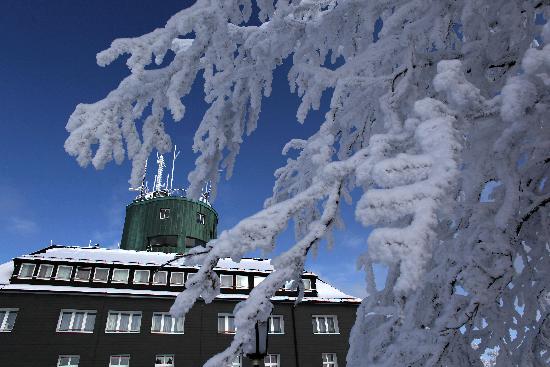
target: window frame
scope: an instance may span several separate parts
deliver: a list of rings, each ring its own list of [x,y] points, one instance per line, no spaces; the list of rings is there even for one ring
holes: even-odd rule
[[[128,284],[130,269],[124,268],[114,268],[112,272],[111,281],[111,283],[120,284]],[[119,271],[126,272],[126,277],[124,281],[115,280],[115,272],[116,272]]]
[[[20,279],[32,279],[36,270],[36,264],[34,263],[22,263],[19,268],[18,277]],[[22,276],[21,274],[22,270],[25,266],[26,265],[31,265],[33,266],[32,271],[30,276]]]
[[[80,360],[80,355],[58,355],[58,358],[57,367],[78,367]],[[68,363],[72,363],[68,365],[62,365],[60,364],[61,360],[61,358],[68,358],[72,359],[73,358],[77,358],[77,363],[75,364],[74,365],[70,359]]]
[[[313,280],[309,278],[302,278],[302,282],[304,290],[305,291],[313,291],[316,289],[313,286]],[[307,287],[306,286],[306,281],[309,282],[309,288]]]
[[[160,208],[159,213],[159,219],[162,220],[166,220],[170,218],[171,211],[170,208]]]
[[[168,271],[162,270],[164,271],[158,271],[153,273],[153,277],[152,282],[153,285],[167,285],[168,281]],[[164,283],[157,282],[155,279],[158,275],[159,274],[160,274],[162,273],[166,274]]]
[[[174,367],[175,365],[175,354],[159,354],[155,355],[155,367]],[[160,357],[165,357],[163,358],[170,357],[172,358],[172,362],[171,364],[163,363],[157,364],[156,360]]]
[[[15,327],[15,323],[19,312],[19,308],[0,308],[0,312],[5,312],[4,318],[0,319],[0,332],[12,332]],[[7,324],[10,313],[16,313],[15,318],[12,329],[7,329]]]
[[[95,327],[95,322],[97,319],[97,310],[90,310],[68,309],[61,309],[56,329],[56,332],[63,333],[80,333],[93,334]],[[85,314],[82,321],[82,328],[79,330],[73,330],[71,327],[74,322],[75,316],[77,312],[81,312]],[[60,328],[64,313],[68,313],[71,312],[71,318],[69,324],[69,330],[60,330]],[[93,327],[91,331],[85,330],[86,325],[89,314],[94,314],[95,318]]]
[[[108,283],[110,274],[110,268],[105,268],[98,267],[94,268],[94,273],[92,279],[93,282],[104,283]],[[97,278],[96,279],[97,271],[99,270],[107,270],[107,279],[105,280],[101,280]]]
[[[230,313],[218,313],[217,317],[218,327],[218,334],[225,335],[231,335],[235,334],[237,329],[234,322],[235,319],[234,314]],[[224,317],[224,330],[220,332],[219,325],[219,321],[220,317]],[[233,331],[229,331],[229,319],[233,317],[233,323],[234,329]]]
[[[184,286],[185,282],[185,272],[171,272],[170,275],[170,286]],[[173,275],[176,274],[182,274],[182,283],[180,284],[174,284],[172,281]]]
[[[74,281],[79,282],[90,282],[91,277],[92,279],[93,267],[89,266],[77,266],[74,275]],[[81,279],[77,278],[77,276],[79,269],[89,269],[89,274],[87,279]]]
[[[235,277],[235,282],[234,284],[236,289],[249,289],[250,287],[249,279],[248,275],[241,275],[237,274]],[[238,279],[244,279],[242,278],[246,279],[246,285],[245,287],[239,286],[239,282]]]
[[[280,367],[280,354],[275,354],[269,353],[271,354],[267,354],[264,358],[264,365],[266,367]],[[266,359],[268,357],[276,357],[276,362],[274,363],[270,362],[266,362],[265,358]]]
[[[206,223],[206,215],[204,213],[198,212],[197,211],[196,219],[196,223],[198,224],[205,225]]]
[[[180,335],[185,334],[185,319],[186,318],[182,317],[183,321],[183,329],[181,332],[177,331],[176,333],[175,329],[177,324],[177,320],[181,318],[176,318],[172,317],[169,313],[165,312],[153,312],[152,318],[151,321],[151,333],[154,334],[172,335],[172,334],[176,335]],[[173,319],[172,324],[171,330],[172,331],[168,332],[163,331],[164,325],[164,318],[165,316],[169,316]],[[160,326],[159,331],[155,331],[153,330],[154,322],[154,317],[157,315],[161,317],[161,322]]]
[[[220,288],[227,289],[234,289],[235,287],[235,282],[233,274],[221,274],[219,275],[220,283]],[[224,286],[223,284],[222,277],[230,277],[231,279],[231,286]]]
[[[53,264],[49,264],[43,263],[44,264],[39,264],[38,269],[36,276],[36,279],[48,280],[52,278],[53,273],[54,269],[54,265]],[[50,273],[51,274],[47,277],[41,277],[40,274],[42,267],[47,268],[47,267],[51,268]]]
[[[129,354],[117,354],[115,355],[110,355],[109,358],[109,367],[129,367],[130,365],[130,359],[131,359]],[[119,364],[112,364],[112,360],[113,356],[115,358],[119,357],[117,358],[127,357],[128,359],[128,364],[123,365],[121,364],[120,363],[120,358],[119,360]]]
[[[312,323],[315,319],[316,320],[315,327],[313,331],[314,335],[335,335],[340,334],[339,329],[337,315],[329,315],[323,314],[325,315],[312,315]],[[327,332],[320,332],[319,323],[319,319],[321,319],[322,317],[325,321],[325,325]],[[327,320],[328,318],[332,318],[333,320],[335,332],[329,332],[328,322]]]
[[[109,310],[107,314],[107,318],[105,328],[105,333],[110,334],[135,334],[141,332],[142,312],[140,311],[125,311]],[[129,314],[128,325],[128,330],[126,331],[120,330],[120,325],[122,314]],[[116,314],[117,316],[114,330],[107,330],[109,323],[109,318],[112,314]],[[139,327],[137,331],[135,331],[130,329],[133,322],[133,320],[136,315],[139,315]]]
[[[150,270],[146,269],[135,269],[134,271],[133,284],[135,284],[148,285],[150,282],[151,274]],[[137,282],[136,279],[136,273],[138,272],[147,272],[147,282]]]
[[[74,266],[68,265],[58,265],[56,269],[56,274],[54,278],[55,280],[66,281],[71,281],[73,273],[73,270]],[[59,278],[59,272],[60,268],[70,268],[69,277],[67,278]]]
[[[335,353],[322,353],[322,367],[338,367],[338,363],[337,354]],[[327,355],[332,355],[333,357],[333,361],[325,361],[325,356],[329,356]]]
[[[284,325],[284,319],[283,315],[270,315],[268,319],[268,335],[283,335],[285,334]],[[273,332],[273,318],[279,318],[280,320],[280,326],[281,332]]]

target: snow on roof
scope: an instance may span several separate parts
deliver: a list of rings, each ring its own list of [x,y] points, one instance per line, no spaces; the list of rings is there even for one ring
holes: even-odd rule
[[[96,247],[52,246],[41,251],[18,257],[18,259],[46,259],[52,261],[68,261],[104,264],[111,263],[125,265],[148,265],[159,266],[174,259],[174,255],[165,253],[102,248]],[[67,286],[19,284],[8,284],[13,269],[13,262],[0,265],[0,284],[7,284],[3,290],[21,290],[98,293],[167,296],[176,296],[179,292],[149,290],[118,289],[110,288],[95,288]],[[270,259],[243,258],[240,262],[236,262],[229,258],[219,259],[217,269],[246,271],[268,273],[274,270]],[[321,279],[317,278],[316,287],[318,297],[304,297],[303,301],[334,302],[348,302],[357,303],[361,300],[342,292]],[[237,299],[246,298],[248,295],[228,294],[221,294],[216,298],[223,299]],[[285,296],[274,296],[272,300],[295,300],[295,297]],[[181,266],[199,268],[195,265],[183,265],[172,263],[171,266]]]
[[[0,284],[8,284],[14,269],[14,265],[13,260],[9,262],[2,264],[0,264]]]
[[[169,254],[157,252],[140,251],[116,249],[110,249],[95,247],[58,247],[46,248],[44,251],[18,257],[21,259],[42,259],[66,261],[78,261],[104,263],[115,263],[129,265],[147,265],[160,266],[175,258],[174,254]],[[229,258],[225,258],[219,260],[217,269],[231,269],[249,271],[271,272],[273,269],[270,259],[242,258],[240,262],[236,262]],[[199,268],[193,264],[187,265],[180,260],[173,263],[172,265],[181,265]]]

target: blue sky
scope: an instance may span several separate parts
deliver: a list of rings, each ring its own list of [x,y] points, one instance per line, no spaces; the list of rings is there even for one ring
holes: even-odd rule
[[[101,0],[59,0],[55,1],[3,0],[0,4],[0,41],[2,45],[0,68],[0,185],[0,262],[45,247],[51,243],[86,245],[91,241],[105,247],[115,246],[120,241],[125,207],[136,195],[127,189],[130,170],[128,160],[119,166],[113,164],[100,171],[79,167],[74,159],[64,152],[63,143],[67,136],[65,125],[77,102],[95,102],[113,89],[128,72],[123,58],[103,69],[95,64],[95,54],[107,47],[114,38],[137,36],[164,25],[170,15],[181,9],[189,1]],[[286,76],[289,65],[285,64],[276,71],[272,96],[264,101],[258,129],[243,144],[232,180],[221,182],[218,197],[214,205],[220,216],[220,230],[232,227],[241,219],[261,209],[264,200],[270,196],[273,182],[273,171],[287,161],[280,153],[284,144],[292,137],[306,137],[316,130],[327,107],[328,95],[324,96],[324,108],[311,114],[302,126],[295,119],[298,97],[290,94]],[[352,208],[345,206],[343,213],[348,223],[346,229],[336,234],[336,247],[331,251],[323,245],[317,256],[309,261],[308,267],[342,289],[355,295],[363,295],[363,273],[356,270],[355,263],[358,255],[364,251],[368,231],[354,221]],[[186,177],[195,159],[191,149],[193,133],[206,107],[199,79],[185,101],[188,107],[185,119],[179,123],[167,122],[167,128],[181,152],[175,175],[175,186],[187,186]],[[285,233],[280,240],[280,253],[293,239],[291,233]]]

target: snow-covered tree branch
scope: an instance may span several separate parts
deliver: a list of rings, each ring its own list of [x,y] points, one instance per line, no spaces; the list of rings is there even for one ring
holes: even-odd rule
[[[247,349],[255,320],[266,320],[271,310],[270,296],[287,280],[299,278],[309,251],[340,222],[339,207],[342,200],[350,201],[354,190],[361,196],[355,204],[356,219],[365,226],[374,226],[365,253],[358,262],[367,272],[367,296],[360,307],[352,334],[348,362],[352,366],[481,366],[490,359],[499,366],[545,366],[550,364],[550,193],[547,182],[550,171],[550,26],[545,23],[550,15],[549,1],[468,1],[262,0],[200,0],[172,17],[164,27],[137,38],[115,40],[110,47],[96,56],[101,67],[126,54],[130,75],[101,102],[78,105],[66,126],[70,134],[64,148],[83,165],[91,163],[99,169],[113,159],[120,163],[126,155],[134,162],[130,182],[137,186],[146,159],[154,149],[165,153],[172,145],[162,122],[167,109],[177,121],[185,116],[183,100],[197,77],[202,72],[208,108],[195,134],[193,149],[198,153],[195,168],[189,175],[189,196],[197,197],[205,180],[219,181],[219,168],[226,168],[230,178],[241,144],[256,128],[262,103],[268,103],[274,71],[286,59],[293,61],[288,77],[290,89],[302,99],[296,117],[302,123],[311,109],[319,109],[323,92],[330,93],[330,106],[323,123],[309,139],[290,139],[282,154],[296,149],[297,155],[276,171],[272,197],[267,200],[264,208],[207,244],[207,251],[192,258],[203,265],[171,308],[174,314],[185,314],[200,296],[208,303],[219,293],[219,281],[213,269],[220,257],[239,258],[253,249],[269,250],[292,218],[296,227],[296,244],[274,260],[275,271],[235,308],[237,333],[231,346],[206,364],[214,367]],[[384,289],[375,288],[373,266],[379,262],[390,268]],[[491,186],[489,200],[483,197]]]

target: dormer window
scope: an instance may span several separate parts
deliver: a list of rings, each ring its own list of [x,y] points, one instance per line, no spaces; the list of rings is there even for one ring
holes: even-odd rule
[[[156,285],[166,285],[167,283],[167,271],[159,271],[153,274],[153,284]]]
[[[114,269],[113,271],[112,280],[110,280],[114,283],[128,283],[129,271],[129,269]]]
[[[197,223],[204,225],[205,225],[205,214],[197,212],[197,217],[196,219]]]
[[[73,267],[72,266],[60,265],[57,268],[56,276],[55,279],[58,280],[70,280],[72,272]]]
[[[170,285],[173,286],[180,286],[184,285],[184,272],[172,272],[171,274],[170,281]]]
[[[96,268],[94,274],[93,282],[104,282],[106,283],[108,281],[109,273],[109,269],[107,268]]]
[[[220,278],[221,288],[233,288],[234,284],[233,277],[232,275],[222,274],[221,273]]]
[[[302,279],[303,284],[304,288],[304,291],[311,291],[313,290],[312,285],[312,280],[310,279]]]
[[[89,281],[91,274],[92,269],[88,267],[77,267],[75,276],[75,280],[78,281]]]
[[[54,266],[53,265],[45,264],[41,264],[39,267],[39,272],[38,270],[37,278],[44,279],[50,279],[50,278],[52,275]]]
[[[249,285],[248,276],[244,275],[237,275],[236,278],[236,288],[239,289],[248,289],[249,287]]]
[[[165,220],[169,218],[170,216],[170,209],[168,208],[161,208],[159,214],[160,221],[161,220]]]
[[[149,282],[150,271],[148,270],[135,270],[134,274],[134,278],[133,283],[136,284],[148,284]]]
[[[29,263],[24,263],[23,265],[22,263],[19,273],[19,278],[32,278],[35,268],[35,264]]]

